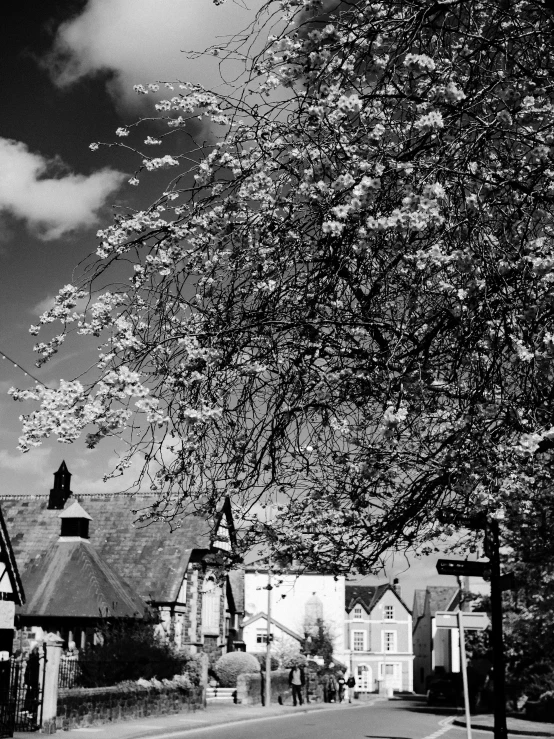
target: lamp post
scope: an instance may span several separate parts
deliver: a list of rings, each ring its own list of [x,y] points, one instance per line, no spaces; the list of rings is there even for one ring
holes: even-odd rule
[[[267,590],[267,622],[266,645],[266,659],[265,692],[265,706],[269,708],[271,700],[271,642],[272,638],[271,631],[271,617],[272,597],[271,592],[273,588],[272,582],[271,561],[268,561],[268,580],[266,588]]]

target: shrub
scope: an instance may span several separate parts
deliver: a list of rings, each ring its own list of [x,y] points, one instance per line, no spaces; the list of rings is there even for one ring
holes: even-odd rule
[[[113,621],[103,626],[100,631],[100,644],[90,648],[81,656],[76,666],[76,684],[83,687],[101,687],[114,685],[124,681],[149,680],[153,678],[160,680],[169,679],[184,672],[188,673],[193,684],[199,684],[199,672],[195,658],[187,653],[178,653],[171,646],[160,641],[154,634],[154,622],[150,619],[131,621]]]
[[[258,662],[262,672],[265,672],[266,666],[266,654],[256,654],[254,655]],[[275,656],[271,655],[271,670],[273,671],[279,669],[279,660]]]
[[[244,673],[255,673],[260,672],[260,664],[258,660],[254,655],[243,652],[233,652],[222,655],[215,664],[215,670],[218,676],[219,681],[222,687],[236,687],[238,675]]]

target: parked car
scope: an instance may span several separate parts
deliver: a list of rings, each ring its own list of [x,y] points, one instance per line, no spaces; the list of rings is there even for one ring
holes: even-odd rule
[[[457,675],[446,675],[432,679],[428,685],[427,696],[427,706],[444,704],[457,706],[463,702],[463,691],[460,679]]]

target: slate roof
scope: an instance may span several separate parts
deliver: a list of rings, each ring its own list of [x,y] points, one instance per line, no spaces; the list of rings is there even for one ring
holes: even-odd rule
[[[410,614],[411,611],[393,587],[388,583],[374,586],[360,585],[345,585],[345,608],[347,612],[351,611],[357,603],[361,603],[369,614],[388,590],[392,591]]]
[[[101,558],[139,594],[150,603],[174,603],[177,599],[183,577],[194,549],[208,551],[210,547],[210,528],[208,522],[194,514],[183,514],[178,522],[181,526],[172,532],[167,522],[136,523],[139,513],[158,500],[154,494],[78,494],[69,498],[65,505],[66,510],[77,498],[91,516],[90,541]],[[58,539],[60,532],[59,510],[47,510],[49,494],[16,496],[0,495],[0,500],[15,555],[21,571],[33,564]]]
[[[8,531],[2,512],[0,507],[0,556],[5,560],[8,577],[9,577],[16,605],[22,605],[25,601],[25,594],[17,563],[15,558]]]
[[[423,615],[425,605],[426,589],[416,589],[414,592],[413,615],[413,620],[415,621]]]
[[[459,590],[456,586],[427,586],[426,591],[426,610],[428,609],[431,616],[434,616],[437,611],[442,611],[447,610],[453,599],[458,594]]]
[[[228,582],[234,604],[234,609],[236,613],[245,613],[245,583],[244,570],[240,569],[232,570],[228,573]]]
[[[101,617],[115,616],[121,618],[142,617],[147,609],[146,604],[112,569],[99,555],[89,541],[82,539],[60,539],[50,546],[44,554],[33,561],[23,574],[26,589],[30,596],[26,604],[19,610],[22,616],[29,615],[47,617],[72,617],[97,619]]]

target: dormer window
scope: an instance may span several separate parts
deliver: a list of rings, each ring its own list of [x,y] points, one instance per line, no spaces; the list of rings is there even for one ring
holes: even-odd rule
[[[356,620],[362,620],[363,618],[363,609],[361,605],[356,605],[353,610],[353,619]]]
[[[92,519],[90,515],[86,512],[78,502],[74,502],[68,509],[62,512],[59,516],[61,520],[61,526],[60,539],[72,539],[76,538],[89,539],[89,523]]]

